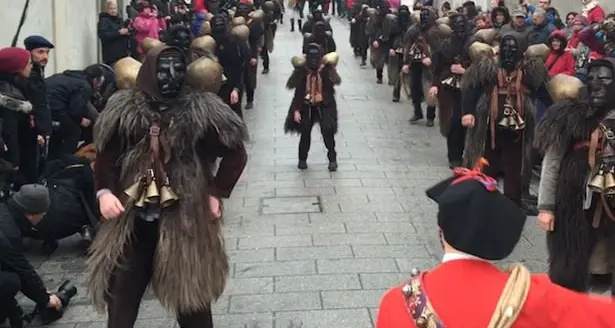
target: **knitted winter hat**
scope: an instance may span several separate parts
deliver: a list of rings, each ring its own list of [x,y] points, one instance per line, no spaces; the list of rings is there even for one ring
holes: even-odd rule
[[[6,48],[0,49],[0,72],[5,73],[13,74],[20,73],[28,64],[30,60],[30,53],[26,50],[22,48],[13,47]]]
[[[41,214],[48,211],[50,204],[50,198],[48,189],[45,186],[37,184],[28,184],[22,186],[19,191],[12,196],[14,201],[20,209],[21,209],[27,214]]]

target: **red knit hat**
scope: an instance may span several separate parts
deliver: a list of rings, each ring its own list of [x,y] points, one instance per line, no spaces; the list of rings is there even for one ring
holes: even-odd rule
[[[0,72],[13,74],[22,72],[29,62],[30,58],[30,53],[26,50],[22,48],[13,47],[6,48],[0,49]]]

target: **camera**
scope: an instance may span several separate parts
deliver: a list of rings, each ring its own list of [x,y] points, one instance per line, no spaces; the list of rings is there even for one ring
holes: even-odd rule
[[[77,294],[77,288],[69,280],[65,280],[58,288],[56,292],[52,294],[59,298],[62,304],[61,310],[59,310],[48,308],[46,304],[37,305],[33,312],[25,317],[23,319],[29,323],[32,322],[35,317],[39,317],[43,325],[47,325],[56,321],[60,319],[63,315],[66,308],[69,304],[71,299]]]

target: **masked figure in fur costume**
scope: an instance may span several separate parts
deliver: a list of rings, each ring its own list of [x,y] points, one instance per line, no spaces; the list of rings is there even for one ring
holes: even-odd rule
[[[465,129],[461,124],[461,93],[460,84],[462,76],[471,63],[468,53],[471,40],[469,28],[470,24],[466,17],[460,14],[453,14],[449,17],[453,34],[443,41],[441,46],[433,55],[433,66],[432,85],[428,97],[434,99],[438,99],[440,132],[447,140],[447,156],[451,167],[461,166],[465,140]]]
[[[308,44],[314,43],[318,44],[323,52],[325,54],[336,51],[336,44],[331,32],[326,30],[326,25],[324,21],[318,21],[314,24],[312,29],[313,33],[305,33],[303,43],[303,53],[306,54]]]
[[[389,84],[394,86],[393,93],[393,102],[399,102],[400,98],[401,86],[400,74],[403,64],[403,60],[405,44],[404,39],[406,33],[412,23],[411,13],[407,5],[402,5],[396,13],[392,14],[387,14],[383,23],[383,34],[388,44],[389,51],[388,64],[387,62]]]
[[[387,1],[381,0],[370,1],[370,7],[367,11],[368,19],[366,25],[366,34],[368,38],[370,47],[370,60],[372,67],[376,69],[377,84],[383,84],[383,72],[384,66],[388,58],[388,50],[387,45],[383,38],[383,31],[382,26],[386,16],[389,12],[389,6]]]
[[[537,128],[536,144],[545,153],[538,197],[539,221],[547,233],[547,241],[550,265],[549,274],[552,281],[560,285],[576,291],[588,291],[590,256],[596,242],[604,236],[610,256],[606,260],[612,263],[615,245],[615,204],[612,193],[615,187],[615,136],[615,58],[606,58],[589,63],[588,78],[588,100],[571,99],[559,101],[549,109]],[[576,84],[570,84],[578,88],[582,85],[580,81]],[[615,296],[615,283],[610,292]],[[559,89],[566,87],[564,83],[560,83]]]
[[[142,296],[149,284],[163,306],[177,316],[180,327],[213,327],[210,306],[223,292],[229,267],[221,233],[221,215],[220,198],[227,198],[242,173],[247,158],[244,146],[247,135],[245,124],[215,93],[215,89],[206,92],[188,87],[192,80],[211,80],[212,76],[193,76],[192,66],[187,69],[186,59],[179,48],[158,47],[149,51],[137,78],[137,88],[118,91],[109,101],[95,125],[95,141],[97,149],[95,180],[101,213],[104,219],[93,245],[88,263],[88,291],[95,306],[108,312],[108,327],[129,328],[134,326]],[[222,157],[217,174],[213,174],[212,168],[218,157]]]
[[[406,33],[407,47],[405,50],[403,72],[410,74],[410,84],[411,96],[414,109],[414,114],[410,120],[411,125],[417,123],[424,118],[421,103],[427,101],[427,120],[426,125],[430,127],[434,125],[435,113],[435,99],[430,99],[428,95],[432,82],[432,56],[437,50],[441,42],[451,28],[437,22],[437,12],[431,7],[423,7],[420,11],[420,23],[412,26]]]
[[[336,53],[330,53],[323,56],[323,51],[318,44],[312,43],[307,46],[305,56],[294,56],[291,62],[295,68],[287,83],[287,88],[295,90],[294,95],[285,123],[284,129],[286,133],[293,132],[300,134],[298,168],[302,170],[307,169],[307,158],[311,143],[311,132],[314,125],[319,124],[329,160],[329,171],[337,171],[337,160],[334,136],[337,132],[337,126],[338,120],[334,86],[341,84],[341,79],[335,68],[339,59]]]
[[[522,177],[526,169],[530,169],[535,123],[535,103],[537,99],[548,105],[553,103],[546,87],[549,77],[548,72],[542,59],[531,56],[523,57],[528,48],[527,39],[521,33],[511,32],[501,36],[499,50],[499,60],[486,56],[466,69],[462,82],[463,103],[462,108],[462,125],[468,128],[464,153],[464,160],[469,166],[482,156],[491,164],[484,173],[497,179],[499,171],[504,171],[504,194],[521,207]]]

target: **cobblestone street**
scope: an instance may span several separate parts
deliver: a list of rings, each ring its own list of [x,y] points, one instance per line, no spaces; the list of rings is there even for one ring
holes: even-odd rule
[[[232,263],[230,279],[224,295],[213,307],[215,328],[373,328],[380,298],[388,288],[403,281],[414,267],[426,269],[439,263],[441,253],[436,224],[436,205],[424,196],[425,189],[450,174],[445,154],[446,145],[437,128],[408,125],[411,103],[403,97],[400,103],[391,103],[392,88],[385,83],[378,86],[373,68],[361,69],[348,44],[349,32],[348,24],[336,18],[331,21],[340,57],[338,69],[343,81],[337,92],[340,131],[336,137],[339,167],[338,172],[328,173],[326,154],[318,129],[314,129],[312,148],[308,160],[309,169],[301,172],[296,168],[298,136],[284,135],[283,125],[292,94],[284,88],[292,69],[290,58],[301,51],[301,34],[289,32],[289,23],[286,17],[284,24],[279,26],[271,59],[271,73],[259,76],[254,109],[244,112],[250,130],[249,163],[230,200],[225,203],[225,237]],[[105,316],[97,314],[87,301],[83,275],[84,257],[76,248],[74,239],[61,241],[60,249],[48,260],[32,256],[49,289],[69,278],[77,283],[79,292],[66,314],[54,327],[71,328],[106,327]],[[543,234],[536,226],[534,218],[529,218],[524,236],[509,261],[523,261],[534,273],[546,270],[546,248]],[[169,317],[150,294],[144,298],[137,327],[160,328],[176,327],[175,320]],[[31,308],[31,301],[23,300],[24,307]],[[36,243],[30,252],[35,254],[39,247]]]

